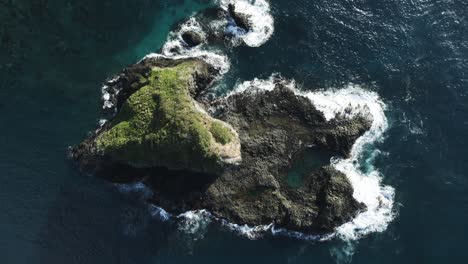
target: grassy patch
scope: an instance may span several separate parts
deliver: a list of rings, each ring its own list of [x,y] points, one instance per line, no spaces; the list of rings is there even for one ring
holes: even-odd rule
[[[233,138],[232,132],[227,128],[225,126],[218,122],[213,122],[211,125],[210,130],[215,140],[219,143],[223,145],[225,145],[231,142]]]
[[[185,62],[170,68],[164,68],[154,67],[147,75],[146,80],[139,82],[147,84],[128,98],[115,118],[111,121],[110,128],[99,136],[96,141],[98,149],[117,160],[140,166],[164,166],[180,168],[192,168],[203,170],[215,166],[220,154],[214,146],[215,142],[226,144],[232,141],[234,135],[218,121],[215,121],[206,114],[196,109],[194,100],[189,95],[188,84],[191,80],[196,61],[191,62]]]

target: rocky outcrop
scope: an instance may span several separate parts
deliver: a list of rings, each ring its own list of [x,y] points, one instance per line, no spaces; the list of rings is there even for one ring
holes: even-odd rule
[[[117,114],[94,135],[80,147],[76,148],[74,155],[87,155],[91,154],[99,158],[104,157],[113,161],[138,168],[163,167],[180,170],[185,169],[193,171],[208,173],[218,173],[226,162],[230,163],[240,161],[240,144],[237,133],[229,124],[212,117],[201,108],[195,99],[206,85],[213,80],[215,71],[210,65],[201,60],[190,59],[182,60],[169,60],[161,58],[147,58],[140,63],[129,68],[115,80],[108,84],[106,98],[116,100]]]
[[[236,8],[234,4],[229,4],[228,7],[228,11],[229,15],[234,21],[237,26],[245,30],[245,31],[249,31],[251,29],[251,25],[250,18],[248,15],[238,12],[236,12]]]
[[[299,96],[279,82],[273,91],[266,91],[253,88],[247,91],[216,102],[217,110],[213,115],[233,125],[240,135],[241,140],[243,161],[238,167],[232,167],[228,169],[208,187],[204,207],[209,208],[216,215],[236,223],[255,225],[271,223],[293,230],[311,233],[329,233],[336,227],[352,219],[363,206],[352,198],[353,189],[345,175],[326,164],[320,164],[308,171],[303,171],[296,175],[292,174],[295,160],[300,159],[306,151],[315,151],[319,155],[328,155],[328,164],[330,156],[347,156],[357,138],[369,128],[369,122],[362,118],[349,119],[337,118],[327,123],[321,112],[317,111],[307,98]]]
[[[187,44],[188,47],[194,47],[200,45],[203,41],[202,37],[198,33],[191,31],[186,31],[188,32],[184,32],[181,37],[182,37],[183,41]]]
[[[142,181],[154,191],[151,202],[173,213],[180,213],[188,210],[207,209],[218,217],[237,224],[260,225],[274,223],[278,226],[293,230],[316,234],[328,233],[338,226],[352,219],[364,206],[353,198],[353,189],[346,176],[328,165],[331,156],[348,156],[356,139],[369,129],[370,121],[358,116],[351,119],[339,117],[328,122],[307,98],[297,95],[279,80],[273,90],[268,91],[255,88],[223,98],[213,99],[204,93],[216,74],[210,66],[198,59],[174,60],[153,58],[144,60],[124,71],[117,80],[110,83],[108,91],[118,91],[108,97],[115,98],[116,114],[107,124],[71,151],[71,157],[77,161],[81,169],[115,182],[129,182]],[[177,133],[177,140],[164,142],[164,148],[158,146],[162,141],[144,141],[159,133],[165,126],[151,126],[141,130],[136,138],[141,144],[121,145],[121,140],[111,140],[103,147],[101,141],[108,135],[111,139],[120,138],[113,130],[124,121],[129,103],[141,101],[140,92],[152,95],[144,98],[160,105],[164,97],[153,90],[162,89],[153,80],[165,80],[161,75],[152,77],[155,68],[160,74],[169,68],[172,74],[186,76],[175,83],[163,81],[170,86],[191,96],[189,101],[197,106],[203,126],[189,133],[178,133],[186,129],[187,122],[173,122],[174,127],[168,134]],[[167,119],[161,118],[161,108],[155,107],[149,108],[144,104],[132,114],[138,116],[144,115],[153,124]],[[213,144],[206,153],[186,146],[196,146],[197,133],[206,134]],[[233,148],[216,149],[230,142],[240,142],[240,153],[230,152]],[[225,153],[235,153],[242,157],[242,161],[228,162]],[[185,108],[171,108],[171,116],[186,115]],[[216,132],[213,123],[220,125],[221,132]]]

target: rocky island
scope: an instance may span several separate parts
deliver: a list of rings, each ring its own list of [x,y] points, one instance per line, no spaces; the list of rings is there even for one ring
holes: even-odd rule
[[[347,157],[355,141],[370,128],[371,122],[363,117],[344,118],[340,116],[328,121],[321,112],[316,109],[309,99],[297,94],[279,79],[273,90],[264,90],[254,87],[222,97],[209,97],[209,90],[218,75],[217,69],[200,58],[173,59],[161,56],[144,58],[141,62],[129,67],[106,85],[105,98],[112,107],[108,107],[110,120],[69,152],[82,171],[119,183],[142,182],[154,191],[150,202],[172,213],[177,214],[191,210],[206,209],[219,218],[235,224],[266,225],[273,223],[279,227],[311,234],[327,234],[354,217],[366,207],[353,198],[353,188],[345,175],[329,165],[332,156]]]

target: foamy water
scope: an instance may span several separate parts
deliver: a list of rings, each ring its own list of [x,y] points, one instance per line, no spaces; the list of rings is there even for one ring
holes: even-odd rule
[[[268,1],[262,0],[218,0],[217,2],[223,10],[227,10],[229,4],[234,4],[236,13],[240,13],[246,15],[249,19],[251,27],[249,31],[240,33],[238,36],[247,46],[254,47],[258,47],[266,43],[274,33],[274,19],[271,13],[270,5]]]
[[[163,55],[167,56],[186,55],[195,51],[200,51],[202,47],[205,43],[206,35],[196,18],[192,16],[187,21],[180,25],[178,29],[170,32],[168,38],[161,51]],[[193,32],[197,34],[201,37],[202,43],[199,45],[191,48],[187,46],[182,37],[182,35],[187,32]]]
[[[363,89],[355,85],[350,85],[342,89],[305,93],[305,95],[313,102],[317,109],[323,112],[327,119],[331,119],[338,114],[346,113],[345,115],[352,116],[356,114],[369,115],[372,117],[372,126],[366,133],[357,140],[353,146],[349,160],[336,158],[332,160],[332,165],[347,176],[354,188],[354,198],[358,201],[363,203],[367,206],[367,210],[359,215],[352,221],[341,226],[337,230],[338,235],[348,239],[356,239],[373,232],[381,232],[385,230],[394,217],[393,211],[394,199],[394,188],[390,186],[386,186],[381,183],[383,177],[377,169],[370,162],[374,159],[367,159],[363,156],[366,148],[370,148],[374,152],[370,155],[378,155],[378,150],[373,147],[373,144],[384,139],[384,134],[388,128],[388,121],[384,113],[386,106],[377,94]],[[367,173],[362,172],[358,167],[360,165],[369,168]],[[365,164],[359,164],[359,160],[364,160]],[[348,113],[347,109],[353,109]]]

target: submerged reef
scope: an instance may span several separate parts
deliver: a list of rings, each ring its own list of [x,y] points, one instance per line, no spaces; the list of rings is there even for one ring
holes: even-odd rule
[[[276,226],[312,234],[326,234],[355,217],[366,206],[353,198],[353,188],[346,176],[329,165],[330,157],[348,157],[355,141],[371,127],[371,121],[359,115],[349,118],[339,116],[329,121],[317,110],[309,99],[298,94],[279,78],[272,90],[264,90],[254,87],[222,97],[211,97],[209,90],[219,73],[213,66],[199,58],[173,59],[162,56],[151,56],[128,68],[106,84],[104,97],[110,120],[88,137],[85,141],[71,149],[70,154],[82,171],[102,177],[112,182],[125,183],[142,182],[153,190],[153,196],[149,201],[175,215],[190,210],[206,209],[219,218],[235,224],[264,225],[274,223]],[[322,161],[312,168],[301,169],[295,168],[297,161],[308,157]]]

